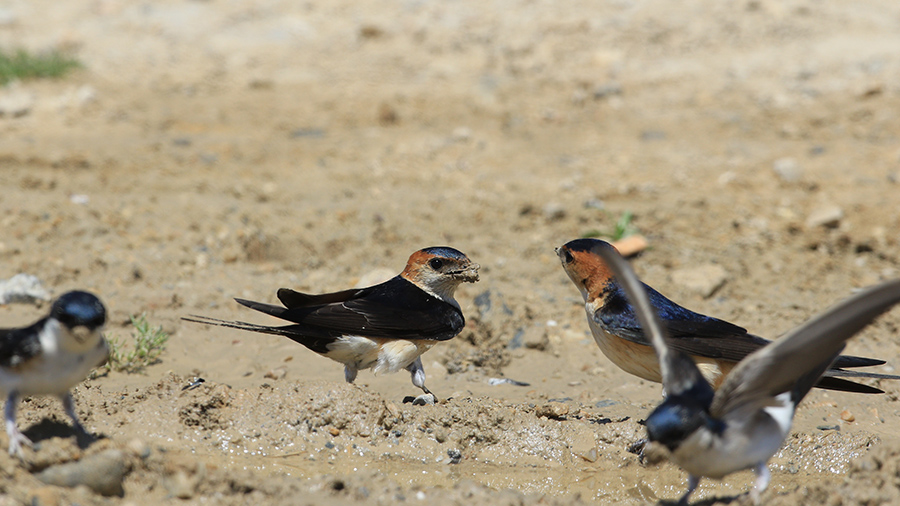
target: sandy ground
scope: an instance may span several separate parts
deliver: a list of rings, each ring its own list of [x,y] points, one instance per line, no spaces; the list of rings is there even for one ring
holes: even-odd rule
[[[666,1],[326,2],[193,0],[64,2],[11,0],[0,4],[0,46],[71,49],[86,67],[61,81],[18,83],[0,92],[0,280],[21,272],[38,275],[56,295],[73,288],[96,291],[110,308],[109,336],[128,337],[128,316],[144,312],[173,335],[160,363],[139,374],[110,373],[75,388],[79,414],[101,441],[79,449],[57,400],[38,398],[23,401],[17,423],[40,444],[25,465],[0,454],[0,485],[5,503],[200,504],[641,504],[679,497],[687,476],[672,464],[642,466],[625,448],[644,433],[640,422],[660,399],[660,387],[621,372],[601,355],[588,333],[580,298],[553,255],[553,247],[592,231],[608,231],[626,210],[652,246],[633,262],[643,280],[690,308],[735,322],[762,336],[775,337],[858,288],[899,275],[900,179],[900,4],[892,1]],[[450,401],[430,408],[400,402],[415,392],[406,373],[376,377],[364,370],[354,386],[344,384],[341,367],[285,339],[181,322],[187,313],[273,324],[232,301],[232,296],[272,302],[279,286],[315,293],[347,288],[384,269],[398,273],[412,251],[431,245],[454,245],[483,266],[479,284],[462,286],[457,297],[469,322],[464,333],[423,356],[430,388]],[[773,460],[768,504],[897,504],[900,384],[883,382],[884,396],[813,392],[799,410],[789,442]],[[124,477],[124,497],[42,484],[36,476],[49,465],[90,458]],[[900,310],[894,310],[850,343],[847,351],[900,364]],[[693,499],[703,504],[742,501],[754,478],[747,472],[703,484]],[[2,327],[29,323],[47,307],[0,306]],[[530,383],[529,387],[487,384],[500,376]],[[196,376],[207,380],[199,388],[183,390]]]

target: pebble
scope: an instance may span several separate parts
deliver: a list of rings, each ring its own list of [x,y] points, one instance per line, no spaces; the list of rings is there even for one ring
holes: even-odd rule
[[[529,349],[533,349],[541,351],[546,350],[549,344],[549,339],[546,326],[542,325],[530,325],[516,333],[514,337],[507,346],[511,349],[522,347]]]
[[[385,401],[385,409],[387,410],[391,417],[395,418],[399,418],[401,413],[399,409],[396,404],[391,401]]]
[[[18,19],[15,13],[12,9],[7,8],[3,7],[5,8],[0,8],[0,27],[8,27],[14,25]]]
[[[829,204],[825,204],[814,209],[808,216],[806,222],[807,228],[815,228],[819,227],[834,228],[838,226],[843,218],[844,214],[841,208],[835,205]]]
[[[124,496],[123,481],[128,471],[125,453],[115,449],[109,449],[97,454],[88,456],[78,461],[61,464],[49,467],[35,475],[39,480],[47,484],[68,487],[86,486],[95,492],[105,496]]]
[[[613,245],[621,255],[627,258],[635,255],[643,251],[649,246],[649,242],[645,236],[639,234],[635,234],[623,238],[613,242]]]
[[[568,437],[568,446],[572,454],[589,462],[596,462],[599,457],[595,437],[593,431],[584,425],[580,425],[573,429],[573,433]]]
[[[30,93],[20,90],[13,90],[0,94],[0,117],[20,117],[29,114],[34,106],[34,98]]]
[[[592,93],[594,99],[599,100],[607,98],[613,96],[622,95],[622,88],[620,84],[614,82],[610,82],[596,86]]]
[[[49,291],[45,288],[40,280],[36,276],[25,273],[19,273],[6,280],[0,280],[0,305],[15,303],[34,303],[40,301],[49,301],[51,297]]]
[[[167,492],[172,496],[181,499],[189,499],[193,497],[196,492],[196,487],[197,483],[183,471],[181,469],[164,480],[163,484]]]
[[[562,219],[566,217],[566,212],[565,207],[561,204],[556,202],[552,202],[545,205],[542,211],[544,218],[550,221],[557,221]]]
[[[855,416],[848,410],[843,410],[840,415],[841,419],[846,422],[851,423],[855,421]]]
[[[134,438],[129,441],[126,445],[127,450],[134,454],[136,456],[142,459],[148,458],[152,454],[152,449],[148,445],[138,438]]]
[[[265,373],[264,378],[276,380],[280,380],[286,376],[286,369],[283,367],[279,367],[271,370]]]
[[[794,158],[786,157],[774,161],[773,166],[773,170],[782,182],[795,182],[800,180],[803,175],[803,170]]]
[[[553,419],[561,419],[569,413],[569,409],[568,405],[558,402],[550,402],[541,406],[536,409],[536,415],[539,417],[545,417]]]
[[[453,130],[452,135],[453,140],[457,142],[466,142],[470,140],[472,136],[472,130],[467,127],[458,127]]]
[[[700,295],[704,298],[708,298],[726,283],[728,276],[724,268],[716,264],[704,264],[696,267],[685,268],[676,270],[672,272],[672,276],[673,282],[684,287],[689,290]]]

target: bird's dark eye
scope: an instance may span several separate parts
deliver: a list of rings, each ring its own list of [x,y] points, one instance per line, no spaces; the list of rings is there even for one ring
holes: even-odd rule
[[[570,250],[564,250],[564,259],[567,264],[573,262],[574,258],[570,252],[568,251]]]
[[[439,258],[433,258],[429,261],[429,265],[430,265],[432,269],[436,270],[440,269],[443,265],[443,261]]]

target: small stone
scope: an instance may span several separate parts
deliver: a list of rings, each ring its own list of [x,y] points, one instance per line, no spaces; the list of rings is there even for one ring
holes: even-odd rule
[[[78,461],[52,466],[35,475],[41,481],[48,484],[66,487],[75,487],[83,485],[104,496],[124,496],[124,491],[122,483],[128,470],[125,453],[115,449],[109,449],[97,454],[88,456]]]
[[[36,303],[40,301],[49,301],[51,297],[49,291],[45,288],[40,280],[36,276],[25,273],[19,273],[6,280],[0,280],[0,305],[15,303]]]
[[[30,93],[20,90],[13,89],[13,90],[0,94],[0,117],[19,117],[29,114],[34,105],[34,98]]]
[[[537,408],[536,413],[538,417],[544,417],[554,419],[563,419],[569,412],[569,406],[560,402],[550,402]]]
[[[660,130],[646,130],[642,131],[640,137],[642,141],[656,141],[665,140],[666,136],[665,132]]]
[[[573,455],[581,458],[589,462],[596,462],[599,457],[595,436],[592,430],[583,425],[580,425],[573,428],[573,432],[569,438],[568,445]]]
[[[855,421],[855,416],[848,410],[843,410],[840,415],[841,419],[846,422],[851,423]]]
[[[336,437],[340,435],[340,430],[334,427],[330,427],[329,426],[328,431],[332,436]]]
[[[180,499],[189,499],[193,497],[196,491],[196,482],[188,476],[183,470],[179,470],[172,475],[166,478],[163,483],[166,490],[170,495]]]
[[[711,296],[726,283],[728,276],[724,268],[715,264],[706,264],[695,267],[679,269],[672,272],[672,278],[673,282],[686,288],[706,298]]]
[[[773,169],[776,175],[784,182],[795,182],[800,180],[803,175],[803,170],[794,158],[787,157],[775,160],[773,164]]]
[[[621,85],[617,83],[612,82],[596,86],[592,93],[594,99],[599,100],[607,98],[613,96],[622,95],[622,89]]]
[[[457,142],[466,142],[470,140],[472,136],[472,132],[470,128],[466,127],[458,127],[453,130],[452,135],[453,140]]]
[[[126,445],[126,449],[134,455],[142,459],[145,459],[149,457],[152,451],[148,445],[138,438],[134,438],[129,441]]]
[[[544,217],[549,221],[556,221],[562,219],[566,216],[566,211],[563,205],[559,203],[553,202],[545,205],[542,212]]]
[[[269,371],[265,373],[264,378],[276,380],[283,379],[286,375],[286,369],[283,367],[279,367]]]
[[[826,204],[815,208],[808,216],[806,222],[807,228],[815,228],[819,227],[834,228],[838,226],[843,218],[844,214],[841,208],[835,205]]]
[[[533,349],[541,351],[546,350],[549,344],[549,339],[546,326],[542,325],[532,325],[520,330],[512,339],[509,344],[510,349],[521,347],[529,349]]]
[[[586,452],[582,453],[578,453],[577,455],[587,461],[592,463],[598,461],[598,452],[597,448],[592,448]]]
[[[88,104],[95,102],[97,99],[97,93],[96,89],[89,85],[83,85],[76,90],[75,94],[75,98],[77,105],[82,107]]]
[[[395,403],[391,401],[387,401],[385,404],[385,408],[388,412],[389,415],[393,418],[399,418],[401,413],[399,409]]]
[[[0,27],[8,27],[14,25],[17,21],[17,17],[15,13],[12,9],[4,7],[5,8],[0,8]]]
[[[645,236],[638,234],[633,234],[615,241],[612,244],[621,255],[627,258],[635,255],[643,251],[649,246],[649,242]]]

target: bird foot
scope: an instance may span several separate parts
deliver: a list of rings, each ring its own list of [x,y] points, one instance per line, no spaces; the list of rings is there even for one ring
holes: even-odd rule
[[[628,446],[627,451],[637,455],[639,463],[645,466],[656,465],[668,459],[668,453],[662,445],[655,444],[644,437]]]
[[[16,431],[13,433],[9,433],[9,454],[24,460],[24,453],[21,446],[28,446],[29,448],[33,447],[33,443],[30,439],[20,432]]]
[[[437,400],[436,396],[431,393],[427,393],[416,397],[408,396],[403,399],[403,403],[411,403],[418,406],[431,405],[436,404]]]
[[[649,441],[647,438],[643,438],[634,442],[627,447],[627,452],[638,455],[642,460],[643,456],[643,452]]]

